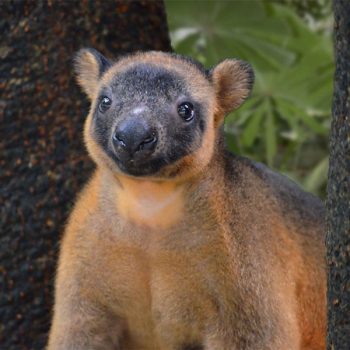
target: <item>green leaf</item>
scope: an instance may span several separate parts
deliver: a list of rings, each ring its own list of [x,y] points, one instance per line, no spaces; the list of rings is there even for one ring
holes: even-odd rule
[[[276,102],[278,107],[277,108],[282,118],[288,121],[293,128],[297,128],[296,123],[299,120],[303,121],[314,133],[321,134],[325,135],[328,131],[321,122],[318,122],[312,115],[308,115],[306,111],[292,104],[289,100],[279,99]]]
[[[233,152],[237,154],[238,154],[241,152],[241,148],[238,141],[237,137],[233,134],[229,133],[231,132],[226,132],[225,135],[226,144],[228,148],[229,149]]]
[[[253,142],[254,142],[258,135],[260,125],[264,114],[263,111],[259,110],[257,112],[250,117],[246,125],[242,134],[242,142],[243,146],[248,147],[252,146]]]
[[[304,188],[308,191],[312,192],[316,192],[321,186],[325,184],[327,180],[328,170],[328,157],[325,157],[316,165],[312,171],[305,179],[303,183]]]
[[[276,131],[274,116],[271,106],[270,107],[269,102],[266,106],[266,113],[265,134],[266,152],[267,164],[272,167],[273,166],[274,158],[275,157],[277,148]]]

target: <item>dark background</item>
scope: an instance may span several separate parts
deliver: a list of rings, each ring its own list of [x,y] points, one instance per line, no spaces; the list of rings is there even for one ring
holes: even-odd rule
[[[166,19],[163,2],[157,1],[6,1],[0,1],[0,131],[0,201],[0,289],[0,349],[6,350],[19,349],[42,349],[45,345],[51,317],[54,273],[60,239],[66,219],[77,193],[91,173],[93,166],[84,148],[82,136],[83,123],[88,111],[88,101],[80,91],[73,76],[72,59],[74,53],[82,47],[94,47],[110,57],[137,50],[170,50]]]

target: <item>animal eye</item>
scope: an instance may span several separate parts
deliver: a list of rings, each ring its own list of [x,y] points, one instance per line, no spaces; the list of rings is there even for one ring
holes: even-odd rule
[[[194,111],[192,103],[188,102],[184,102],[179,105],[177,110],[180,117],[184,119],[184,120],[188,122],[192,120],[194,116]]]
[[[99,111],[103,113],[109,109],[112,103],[111,99],[105,96],[101,99],[99,106]]]

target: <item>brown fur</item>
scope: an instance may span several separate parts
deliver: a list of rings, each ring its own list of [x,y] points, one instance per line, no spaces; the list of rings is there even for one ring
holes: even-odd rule
[[[161,65],[186,77],[188,85],[196,91],[197,97],[212,111],[201,147],[153,177],[134,178],[122,173],[91,137],[90,128],[92,115],[88,117],[85,128],[85,140],[90,153],[98,165],[94,175],[81,194],[70,217],[62,243],[56,283],[56,297],[53,322],[48,346],[48,350],[89,349],[175,350],[194,349],[217,350],[325,350],[325,280],[323,234],[323,207],[317,199],[303,192],[286,178],[273,172],[264,166],[224,152],[221,126],[224,114],[238,106],[249,94],[249,78],[237,61],[225,61],[214,68],[211,84],[191,65],[167,54],[151,53],[131,56],[115,64],[98,82],[92,83],[89,76],[80,76],[80,82],[89,93],[94,106],[97,87],[107,83],[120,71],[140,61]]]

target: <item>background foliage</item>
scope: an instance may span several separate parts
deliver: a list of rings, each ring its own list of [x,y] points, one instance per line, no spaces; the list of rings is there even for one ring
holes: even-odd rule
[[[307,190],[323,196],[327,179],[328,157],[327,147],[330,122],[332,86],[334,68],[331,35],[331,6],[329,0],[310,1],[294,0],[266,1],[192,1],[166,0],[166,6],[173,47],[177,52],[194,57],[209,67],[228,57],[236,57],[250,62],[255,70],[255,85],[250,99],[238,110],[227,117],[225,127],[228,145],[231,150],[262,162],[286,174],[301,184]]]

